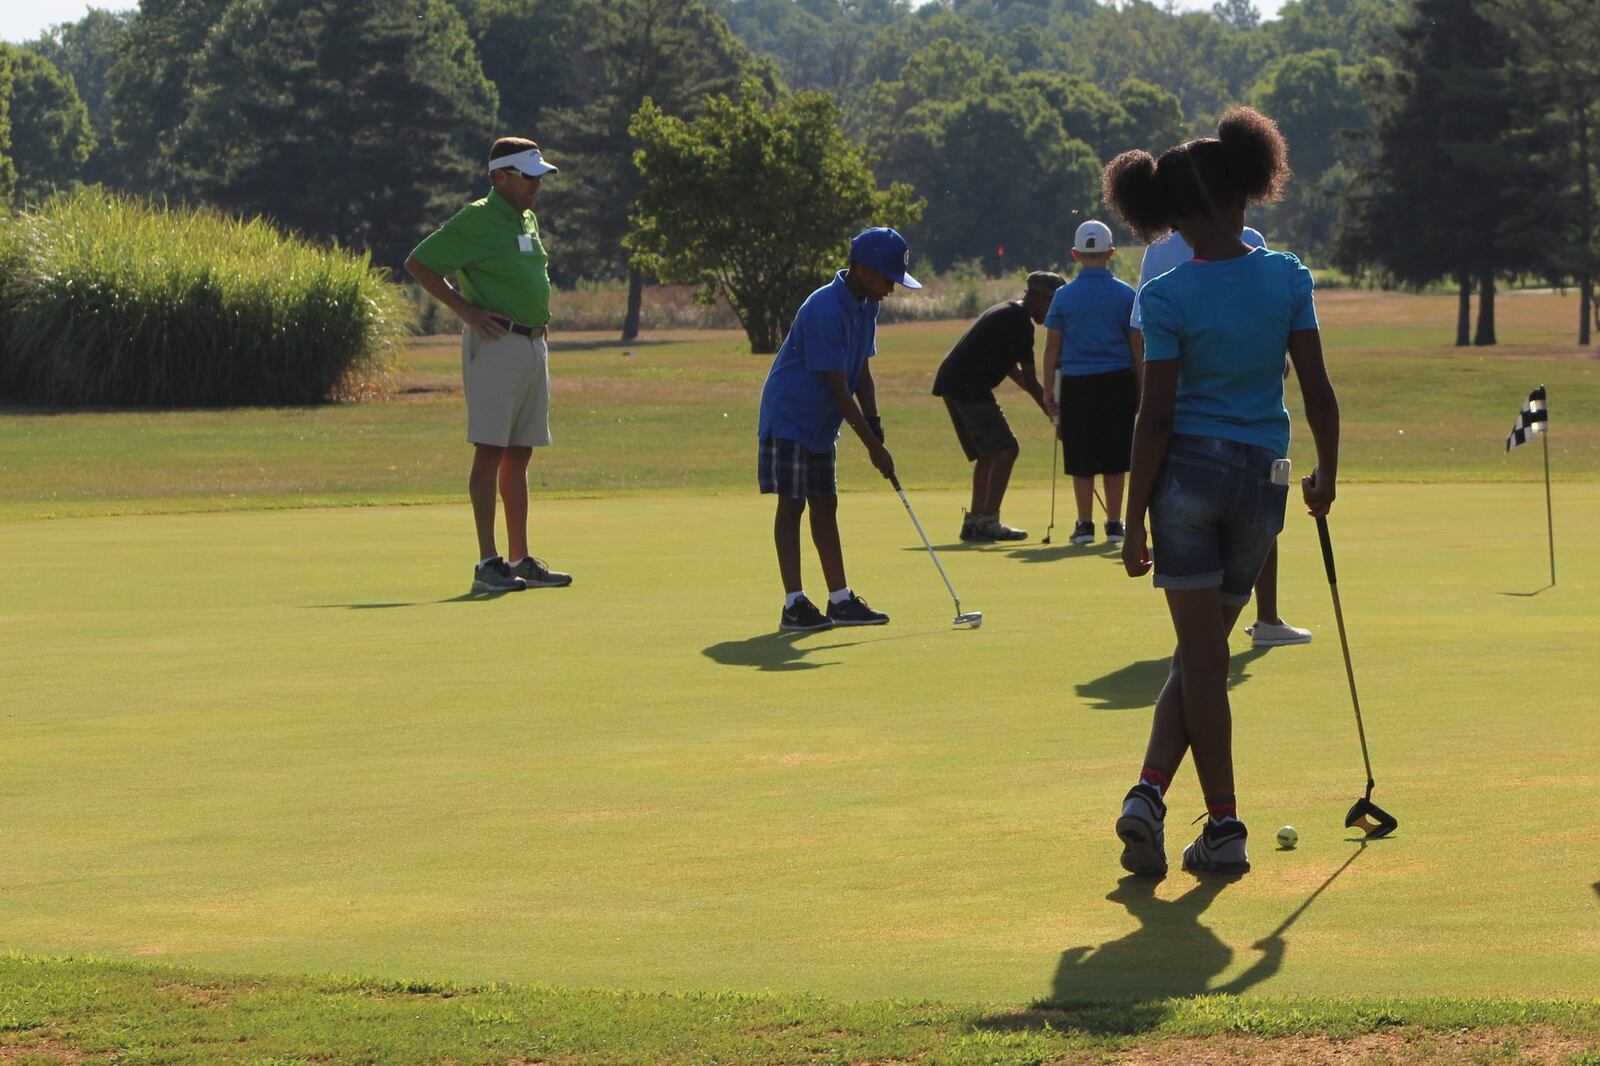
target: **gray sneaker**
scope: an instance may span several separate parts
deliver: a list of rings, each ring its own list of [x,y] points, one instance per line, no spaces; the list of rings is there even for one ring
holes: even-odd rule
[[[1164,851],[1164,820],[1166,808],[1154,786],[1142,782],[1129,790],[1116,825],[1117,836],[1125,843],[1120,865],[1126,870],[1137,875],[1158,878],[1166,876],[1168,866]]]
[[[998,542],[1027,540],[1028,535],[1027,531],[1012,527],[1001,522],[997,513],[993,515],[985,516],[982,520],[981,530],[991,539]]]
[[[527,586],[523,579],[514,575],[511,568],[502,557],[496,556],[482,562],[475,567],[472,591],[478,593],[501,593],[524,590]]]
[[[510,568],[510,572],[525,583],[528,588],[543,588],[564,587],[572,585],[572,575],[550,570],[543,561],[529,556]]]
[[[1247,830],[1243,822],[1233,817],[1219,824],[1207,819],[1201,834],[1183,852],[1183,866],[1186,871],[1243,874],[1250,870],[1246,849]]]

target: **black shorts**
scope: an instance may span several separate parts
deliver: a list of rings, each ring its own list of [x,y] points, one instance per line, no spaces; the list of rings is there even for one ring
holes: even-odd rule
[[[826,453],[813,453],[797,442],[788,439],[767,437],[760,441],[758,456],[758,483],[761,494],[774,493],[788,498],[803,500],[811,496],[837,494],[836,473],[836,449],[832,448]]]
[[[991,394],[987,399],[972,401],[958,400],[949,396],[944,397],[957,437],[967,459],[973,461],[1018,448],[1018,443],[998,403]]]
[[[1129,470],[1137,399],[1137,387],[1133,369],[1128,369],[1095,374],[1062,376],[1057,400],[1061,413],[1059,434],[1063,444],[1065,473],[1076,476],[1125,473]]]

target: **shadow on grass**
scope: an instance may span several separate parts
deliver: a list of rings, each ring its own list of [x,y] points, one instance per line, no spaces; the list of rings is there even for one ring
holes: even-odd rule
[[[773,632],[742,639],[721,642],[704,648],[702,654],[722,665],[747,667],[776,672],[813,669],[837,664],[839,660],[817,661],[806,657],[823,652],[890,640],[905,639],[918,634],[908,633],[865,639],[818,644],[801,644],[806,638],[838,636],[838,630],[824,630],[810,633]]]
[[[558,337],[551,339],[549,346],[551,352],[591,351],[612,349],[631,350],[677,343],[669,339],[639,339],[624,341],[611,339],[578,341],[562,340]]]
[[[509,594],[509,592],[469,592],[456,596],[437,600],[360,603],[323,604],[303,605],[304,609],[324,609],[375,610],[424,606],[452,603],[473,603],[497,600]]]
[[[1095,710],[1126,710],[1151,708],[1169,673],[1170,658],[1162,658],[1135,662],[1094,680],[1076,686],[1076,692],[1082,698],[1091,702]],[[1247,668],[1252,663],[1267,654],[1270,649],[1253,647],[1231,657],[1228,683],[1230,691],[1252,677]]]
[[[1008,552],[1009,557],[1028,563],[1046,563],[1068,558],[1101,557],[1120,561],[1120,547],[1103,544],[1075,545],[1065,542],[1066,536],[1054,536],[1051,544],[1046,545],[1042,543],[1015,548]]]
[[[1128,876],[1105,898],[1124,907],[1141,924],[1125,937],[1094,947],[1074,947],[1062,952],[1049,997],[1029,1009],[983,1019],[978,1027],[992,1031],[1071,1030],[1103,1035],[1139,1035],[1158,1027],[1166,1017],[1171,1005],[1161,1001],[1207,995],[1239,995],[1278,973],[1287,954],[1286,932],[1365,850],[1365,841],[1274,929],[1250,947],[1260,956],[1245,970],[1229,980],[1213,983],[1232,964],[1235,952],[1199,918],[1234,877],[1178,874],[1196,879],[1192,887],[1172,900],[1156,896],[1158,880]]]
[[[1529,592],[1502,592],[1500,595],[1514,597],[1535,597],[1545,591],[1555,587],[1553,582]]]

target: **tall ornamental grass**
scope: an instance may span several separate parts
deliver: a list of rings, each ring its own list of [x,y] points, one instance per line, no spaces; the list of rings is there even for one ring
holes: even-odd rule
[[[90,190],[54,199],[0,222],[0,399],[49,406],[135,406],[168,407],[310,404],[351,397],[379,385],[407,329],[407,311],[399,292],[360,254],[318,248],[291,238],[261,220],[241,221],[207,210],[168,210]]]

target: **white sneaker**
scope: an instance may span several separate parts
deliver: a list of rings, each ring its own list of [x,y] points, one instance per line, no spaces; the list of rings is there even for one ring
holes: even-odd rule
[[[1161,878],[1166,875],[1168,866],[1164,851],[1164,819],[1166,808],[1155,788],[1142,782],[1129,790],[1116,825],[1116,832],[1125,845],[1120,864],[1129,872],[1142,876]]]
[[[1252,637],[1252,644],[1256,647],[1269,647],[1310,643],[1313,634],[1309,630],[1295,627],[1286,623],[1278,624],[1259,622],[1245,628],[1245,632]]]
[[[1241,874],[1250,871],[1246,848],[1247,830],[1244,824],[1235,817],[1217,824],[1208,818],[1201,834],[1183,851],[1183,869],[1192,872],[1208,872],[1232,874]]]

